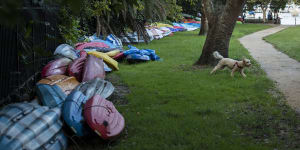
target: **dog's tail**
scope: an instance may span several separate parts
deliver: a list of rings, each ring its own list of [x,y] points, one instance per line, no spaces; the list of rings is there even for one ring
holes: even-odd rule
[[[224,57],[217,51],[213,52],[213,54],[214,58],[219,59],[223,59]]]

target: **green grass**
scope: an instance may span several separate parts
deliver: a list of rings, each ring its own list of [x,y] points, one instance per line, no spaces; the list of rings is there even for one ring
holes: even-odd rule
[[[112,73],[122,78],[120,79],[129,86],[131,92],[127,97],[129,104],[117,107],[124,116],[126,120],[126,128],[122,136],[116,141],[112,143],[106,148],[119,150],[143,150],[147,149],[190,150],[194,149],[215,150],[223,149],[234,150],[250,150],[257,149],[261,150],[278,149],[295,149],[299,148],[299,131],[297,128],[299,125],[296,114],[280,100],[281,96],[274,97],[271,93],[279,94],[274,88],[273,82],[269,80],[259,66],[249,55],[248,51],[239,43],[237,39],[247,34],[270,27],[266,25],[243,24],[245,25],[237,25],[232,38],[230,48],[230,57],[236,59],[241,59],[243,55],[252,59],[253,67],[246,70],[247,79],[244,79],[239,73],[232,79],[229,70],[219,71],[214,75],[208,74],[212,68],[202,69],[195,69],[191,66],[200,56],[205,37],[197,35],[198,31],[176,33],[174,36],[154,41],[147,45],[143,43],[135,46],[142,48],[155,49],[157,53],[164,61],[144,63],[131,65],[125,64],[120,64],[120,71]]]
[[[275,34],[269,36],[265,38],[265,40],[272,44],[279,50],[288,55],[288,56],[297,60],[300,61],[300,36],[299,38],[300,32],[300,26],[296,26],[298,27],[291,27],[284,30]]]

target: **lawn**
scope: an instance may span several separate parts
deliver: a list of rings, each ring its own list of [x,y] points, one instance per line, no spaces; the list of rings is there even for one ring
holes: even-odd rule
[[[300,26],[296,26],[298,27],[291,27],[284,30],[275,34],[269,36],[265,38],[265,40],[272,44],[279,50],[288,55],[288,56],[297,60],[300,61],[300,36],[299,38],[300,32]]]
[[[201,70],[193,68],[192,64],[197,60],[201,53],[201,49],[204,43],[205,37],[197,35],[198,31],[177,33],[173,36],[151,42],[150,44],[140,44],[135,46],[142,48],[156,49],[157,54],[164,60],[162,61],[128,65],[130,64],[120,64],[120,71],[114,73],[109,76],[118,76],[122,82],[129,86],[130,92],[126,97],[128,104],[124,105],[117,105],[117,107],[124,116],[126,120],[126,129],[120,138],[116,141],[108,144],[103,148],[107,149],[124,150],[166,149],[171,150],[190,150],[194,149],[215,150],[223,149],[234,150],[250,150],[257,149],[261,150],[278,149],[299,149],[300,143],[299,139],[300,135],[298,117],[294,111],[283,102],[281,94],[274,88],[274,83],[266,77],[265,73],[261,70],[259,65],[250,57],[248,51],[239,43],[237,39],[247,34],[270,27],[266,25],[245,24],[243,25],[237,25],[232,38],[230,49],[230,57],[236,59],[240,59],[244,56],[250,58],[253,64],[252,68],[246,70],[247,79],[238,74],[234,78],[230,77],[230,70],[219,71],[214,75],[208,74],[212,68],[202,69]],[[100,149],[95,146],[89,145],[90,149]]]

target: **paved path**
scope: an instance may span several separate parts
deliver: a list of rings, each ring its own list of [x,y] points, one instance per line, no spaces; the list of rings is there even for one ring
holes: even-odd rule
[[[300,112],[300,63],[297,61],[289,57],[285,54],[276,50],[272,45],[264,41],[263,37],[270,35],[287,28],[287,26],[279,26],[254,33],[241,38],[240,41],[248,50],[255,60],[257,60],[261,65],[261,66],[272,80],[276,81],[279,89],[283,92],[286,97],[288,104],[292,107],[297,111]]]

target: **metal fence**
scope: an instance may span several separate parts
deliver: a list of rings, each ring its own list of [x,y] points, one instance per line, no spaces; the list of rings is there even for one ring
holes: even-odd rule
[[[59,43],[57,39],[59,39],[59,36],[57,28],[57,21],[56,17],[52,14],[48,13],[41,8],[35,8],[38,16],[38,21],[32,23],[32,18],[28,17],[28,22],[24,27],[24,24],[20,25],[16,25],[13,27],[7,27],[0,24],[0,94],[0,105],[14,101],[21,101],[31,99],[32,97],[31,93],[33,92],[35,83],[39,78],[39,73],[41,69],[48,61],[52,59],[51,57],[47,56],[47,54],[51,54],[55,49]],[[26,32],[26,29],[30,29],[30,32]]]

